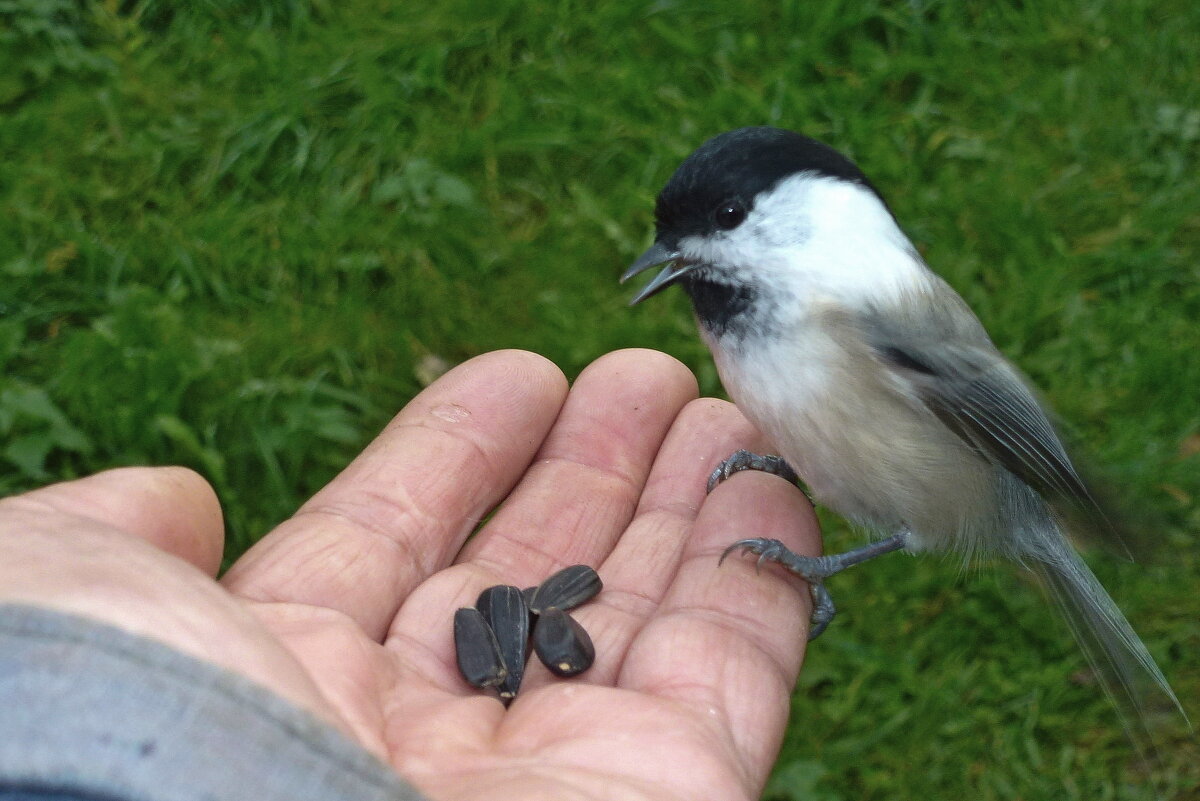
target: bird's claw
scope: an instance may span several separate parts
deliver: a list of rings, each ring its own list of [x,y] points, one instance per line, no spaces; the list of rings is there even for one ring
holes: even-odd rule
[[[759,538],[748,538],[733,543],[724,550],[719,560],[718,565],[722,564],[727,557],[733,552],[740,549],[745,553],[752,553],[758,556],[756,563],[756,572],[760,572],[762,564],[766,561],[779,561],[779,556],[787,550],[781,541],[775,539]]]
[[[799,484],[799,479],[796,473],[783,458],[773,455],[759,455],[744,449],[739,449],[719,464],[709,476],[706,486],[706,492],[710,493],[721,483],[737,473],[747,470],[752,470],[776,475],[794,484]]]

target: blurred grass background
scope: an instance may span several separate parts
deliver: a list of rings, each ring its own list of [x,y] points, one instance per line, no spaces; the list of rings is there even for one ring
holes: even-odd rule
[[[659,346],[690,364],[708,394],[721,391],[679,292],[632,311],[615,277],[649,240],[653,196],[680,159],[711,134],[743,124],[794,127],[847,151],[871,174],[926,257],[974,306],[1000,346],[1028,372],[1163,544],[1157,563],[1133,566],[1099,556],[1091,561],[1170,676],[1186,708],[1200,716],[1200,563],[1195,556],[1200,509],[1200,11],[1194,0],[631,2],[610,4],[501,2],[383,3],[319,0],[88,3],[81,0],[0,0],[0,491],[12,492],[115,465],[185,463],[203,472],[221,494],[235,555],[335,473],[421,385],[430,366],[506,346],[541,351],[573,375],[599,354],[623,346]],[[961,575],[953,563],[892,557],[841,577],[836,589],[843,616],[812,649],[794,701],[794,718],[767,799],[1132,799],[1200,797],[1200,750],[1182,734],[1153,766],[1136,762],[1064,627],[1049,619],[1037,590],[1003,567]],[[855,538],[829,516],[832,548]]]

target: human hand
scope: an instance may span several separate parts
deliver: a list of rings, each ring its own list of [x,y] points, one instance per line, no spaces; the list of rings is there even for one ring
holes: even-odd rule
[[[583,372],[569,393],[557,368],[531,353],[488,353],[453,370],[416,397],[347,469],[216,580],[224,532],[216,497],[197,474],[178,468],[131,468],[111,471],[0,501],[0,602],[26,602],[91,617],[155,639],[249,677],[341,729],[435,799],[757,799],[779,746],[805,645],[810,599],[804,585],[776,570],[756,574],[751,560],[716,561],[724,547],[738,537],[770,533],[801,553],[817,553],[820,535],[804,495],[774,477],[744,472],[704,498],[705,478],[717,461],[739,447],[762,449],[758,435],[729,403],[695,398],[695,380],[678,362],[652,351],[623,351],[603,357]],[[452,613],[493,583],[529,586],[573,562],[596,566],[605,591],[574,614],[596,642],[596,664],[576,679],[557,679],[533,660],[510,708],[466,685],[455,670]]]

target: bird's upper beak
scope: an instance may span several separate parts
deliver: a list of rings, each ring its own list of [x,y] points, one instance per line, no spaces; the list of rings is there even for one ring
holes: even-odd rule
[[[651,268],[666,265],[664,269],[632,298],[629,305],[634,305],[659,292],[699,266],[698,263],[685,260],[677,250],[662,242],[656,242],[635,261],[622,275],[620,279],[621,283]]]

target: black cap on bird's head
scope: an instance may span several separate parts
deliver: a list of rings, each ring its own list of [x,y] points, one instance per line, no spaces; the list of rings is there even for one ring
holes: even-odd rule
[[[682,278],[701,265],[685,261],[677,249],[681,237],[706,234],[736,228],[752,209],[755,198],[784,179],[799,173],[809,173],[860,184],[884,201],[878,191],[853,162],[828,145],[789,130],[760,126],[736,129],[711,138],[690,155],[677,169],[658,196],[655,210],[656,234],[655,244],[633,263],[620,278],[622,282],[648,269],[666,264],[666,268],[634,297],[630,304],[636,304]]]

